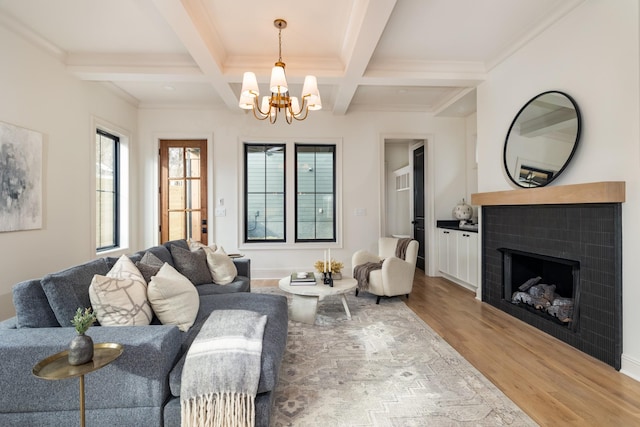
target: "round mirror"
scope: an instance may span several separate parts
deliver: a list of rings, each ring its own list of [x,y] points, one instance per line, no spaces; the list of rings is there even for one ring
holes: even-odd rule
[[[577,103],[568,95],[558,91],[549,91],[540,94],[533,98],[524,105],[513,120],[506,137],[504,149],[504,167],[510,179],[517,185],[521,187],[539,187],[547,185],[557,177],[566,167],[571,159],[577,147],[581,129],[581,118]]]

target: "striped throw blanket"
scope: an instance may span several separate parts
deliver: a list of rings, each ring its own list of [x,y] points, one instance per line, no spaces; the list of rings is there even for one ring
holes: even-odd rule
[[[181,382],[181,427],[238,426],[236,427],[255,426],[255,401],[261,369],[262,340],[267,317],[256,312],[243,310],[219,310],[211,313],[189,349],[185,361]]]

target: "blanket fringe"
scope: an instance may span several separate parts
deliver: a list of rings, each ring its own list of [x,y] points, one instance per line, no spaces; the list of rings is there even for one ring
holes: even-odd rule
[[[187,400],[181,400],[181,427],[255,427],[255,397],[245,393],[238,393],[228,392],[226,393],[211,393],[191,398]]]

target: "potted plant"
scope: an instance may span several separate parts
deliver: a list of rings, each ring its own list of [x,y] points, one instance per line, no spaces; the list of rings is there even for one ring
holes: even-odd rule
[[[96,320],[96,316],[90,307],[83,310],[78,308],[71,322],[76,330],[77,334],[71,342],[69,346],[68,360],[70,365],[80,365],[91,361],[93,357],[94,346],[91,337],[85,334],[88,329]]]

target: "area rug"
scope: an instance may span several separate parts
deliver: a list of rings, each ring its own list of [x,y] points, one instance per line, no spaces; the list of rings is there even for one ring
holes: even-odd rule
[[[315,325],[304,324],[290,320],[287,347],[280,371],[271,423],[271,427],[292,426],[384,426],[403,427],[434,426],[537,426],[530,418],[407,307],[399,298],[385,299],[377,306],[373,295],[346,296],[353,318],[348,321],[339,297],[329,297],[320,302]],[[256,288],[252,292],[285,294],[277,288]]]

